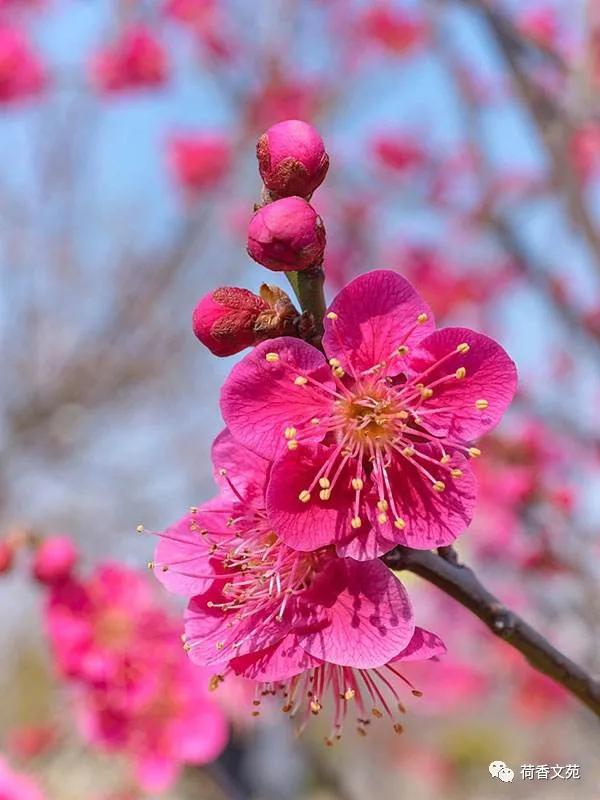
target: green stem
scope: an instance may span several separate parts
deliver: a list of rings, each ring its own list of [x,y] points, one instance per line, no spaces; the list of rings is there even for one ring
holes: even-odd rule
[[[301,271],[285,273],[286,274],[300,305],[302,311],[310,313],[314,319],[315,329],[319,344],[323,331],[323,321],[326,310],[324,291],[324,273],[321,265]]]

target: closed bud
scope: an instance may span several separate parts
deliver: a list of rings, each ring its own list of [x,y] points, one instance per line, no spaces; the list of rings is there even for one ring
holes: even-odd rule
[[[262,298],[243,288],[233,287],[220,287],[205,295],[198,303],[193,314],[193,329],[196,336],[215,356],[230,356],[258,342],[257,333],[255,329],[260,315],[268,310],[269,306]]]
[[[287,197],[266,205],[256,211],[249,224],[247,249],[249,254],[254,260],[273,271],[299,271],[322,264],[326,238],[325,231],[322,221],[310,204],[300,197]]]
[[[33,577],[39,582],[48,585],[54,585],[68,579],[77,561],[78,555],[76,548],[72,540],[66,536],[52,536],[43,540],[36,550],[32,568]]]
[[[260,138],[257,145],[257,155],[260,173],[266,187],[274,197],[287,197],[295,195],[308,198],[322,182],[328,170],[329,159],[320,136],[314,127],[300,120],[287,120],[271,127]]]

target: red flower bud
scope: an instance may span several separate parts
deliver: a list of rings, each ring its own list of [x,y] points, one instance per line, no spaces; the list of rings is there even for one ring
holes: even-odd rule
[[[196,336],[214,355],[221,356],[232,355],[258,342],[255,326],[260,315],[269,309],[268,304],[258,296],[245,289],[236,287],[221,287],[204,296],[197,305],[193,314],[193,329]]]
[[[14,548],[8,540],[0,540],[0,575],[7,572],[11,569],[14,559]]]
[[[260,173],[266,187],[274,195],[280,197],[296,196],[309,197],[322,182],[328,170],[329,159],[320,136],[314,127],[300,120],[287,120],[271,127],[260,138],[257,145],[257,155]]]
[[[74,544],[70,538],[65,536],[54,536],[43,540],[36,551],[32,569],[33,576],[38,582],[48,585],[54,585],[68,578],[77,560],[78,555]]]
[[[249,224],[247,249],[249,254],[254,260],[273,271],[285,271],[302,270],[322,264],[326,239],[325,230],[321,219],[309,203],[299,197],[287,197],[261,207],[255,214]]]

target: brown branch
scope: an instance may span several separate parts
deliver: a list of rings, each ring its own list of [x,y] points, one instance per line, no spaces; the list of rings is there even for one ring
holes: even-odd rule
[[[521,652],[531,666],[559,683],[600,718],[600,681],[593,678],[553,646],[537,631],[502,603],[482,585],[473,570],[459,562],[455,552],[452,548],[440,548],[437,554],[431,551],[419,551],[399,546],[383,557],[383,561],[393,570],[408,570],[435,585],[481,619],[491,632]]]

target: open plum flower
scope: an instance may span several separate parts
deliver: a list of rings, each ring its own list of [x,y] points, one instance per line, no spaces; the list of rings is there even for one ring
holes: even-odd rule
[[[378,270],[355,279],[338,294],[325,317],[324,354],[306,342],[286,337],[262,344],[233,368],[221,394],[222,413],[233,437],[263,457],[274,460],[267,493],[267,512],[280,537],[293,548],[307,552],[335,544],[338,554],[361,560],[376,558],[398,544],[424,549],[450,544],[472,519],[477,485],[467,459],[481,454],[472,442],[497,424],[512,399],[517,382],[515,365],[499,344],[487,336],[464,328],[436,329],[431,311],[406,279],[391,271]]]
[[[309,552],[296,551],[280,540],[266,512],[264,496],[271,464],[240,446],[226,430],[217,439],[212,449],[216,480],[221,486],[220,496],[194,509],[176,524],[160,534],[153,565],[155,574],[171,591],[191,597],[186,614],[185,648],[194,662],[205,667],[211,664],[217,670],[216,685],[230,671],[259,682],[258,693],[274,694],[270,683],[277,681],[277,691],[286,682],[290,710],[321,709],[306,703],[305,681],[316,681],[322,693],[338,696],[341,683],[349,697],[369,698],[372,705],[383,688],[397,697],[391,678],[401,675],[385,665],[407,657],[430,658],[445,651],[440,638],[415,626],[410,600],[400,580],[378,560],[358,561],[337,558],[332,546]],[[335,725],[345,715],[336,698]],[[382,669],[391,674],[382,678]]]

